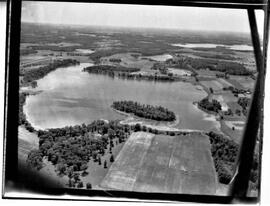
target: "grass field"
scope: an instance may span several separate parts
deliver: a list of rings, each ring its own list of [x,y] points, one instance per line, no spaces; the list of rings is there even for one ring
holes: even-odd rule
[[[31,133],[24,128],[25,127],[20,126],[19,128],[18,126],[18,156],[19,160],[25,162],[27,158],[28,154],[31,150],[36,149],[38,148],[39,140],[36,134],[32,133]]]
[[[150,72],[151,67],[153,66],[154,62],[149,60],[150,59],[142,59],[140,53],[119,53],[106,57],[102,57],[101,60],[102,64],[116,65],[120,65],[126,67],[136,68],[140,68],[142,72]],[[121,62],[119,63],[113,63],[109,61],[112,58],[121,59]],[[132,56],[134,55],[138,55],[138,57]]]
[[[99,189],[99,185],[107,173],[109,169],[112,164],[112,162],[110,162],[110,158],[111,154],[109,152],[109,148],[107,148],[104,156],[101,157],[101,160],[102,164],[100,165],[97,163],[99,162],[89,161],[87,165],[88,167],[86,171],[88,174],[87,176],[81,177],[80,178],[83,183],[85,189],[87,183],[91,183],[93,189]],[[124,142],[116,144],[116,141],[113,141],[115,146],[112,149],[112,155],[116,158],[119,152],[122,148],[124,144]],[[107,168],[104,168],[104,163],[105,159],[107,163]]]
[[[223,85],[217,80],[213,80],[209,81],[201,81],[201,84],[204,86],[209,89],[210,88],[212,88],[214,92],[219,92],[223,90]]]
[[[191,134],[175,136],[158,135],[142,132],[136,132],[131,135],[118,155],[115,162],[111,166],[107,174],[101,183],[102,188],[107,189],[131,191],[148,192],[172,193],[195,194],[215,194],[217,189],[217,184],[216,175],[210,151],[210,143],[208,137],[200,134]]]
[[[242,137],[244,130],[245,122],[241,121],[221,121],[221,131],[225,134],[229,136],[231,140],[235,141],[237,143],[241,143],[242,139]],[[233,127],[236,129],[232,130],[232,128]],[[237,123],[241,123],[242,124],[237,124]]]
[[[256,81],[249,77],[236,76],[235,74],[235,76],[231,76],[230,78],[235,81],[239,83],[242,87],[246,89],[250,89],[252,91],[254,90],[255,82]]]

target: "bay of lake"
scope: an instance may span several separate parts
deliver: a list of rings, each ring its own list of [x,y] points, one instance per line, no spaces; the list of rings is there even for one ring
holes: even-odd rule
[[[42,92],[35,95],[31,95],[27,97],[24,107],[25,116],[36,129],[56,128],[85,123],[88,124],[95,120],[102,119],[114,120],[117,119],[123,119],[124,117],[111,109],[111,105],[113,101],[124,100],[130,100],[137,101],[144,104],[157,105],[161,105],[175,112],[180,117],[180,123],[175,127],[186,129],[210,130],[216,127],[216,120],[197,108],[192,102],[198,101],[207,96],[207,93],[197,86],[188,83],[180,82],[163,82],[128,80],[110,77],[105,75],[91,74],[82,71],[83,68],[92,65],[89,63],[85,63],[78,65],[64,68],[60,68],[50,73],[43,78],[37,81],[37,90],[42,90]]]

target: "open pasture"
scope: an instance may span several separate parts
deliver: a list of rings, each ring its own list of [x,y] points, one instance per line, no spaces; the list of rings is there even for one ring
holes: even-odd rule
[[[126,67],[136,68],[140,68],[143,71],[149,71],[153,65],[154,63],[155,62],[148,60],[150,59],[145,59],[139,58],[141,54],[137,53],[119,53],[106,57],[102,57],[101,60],[102,64],[116,65],[120,64],[119,65]],[[121,59],[121,62],[119,63],[114,63],[110,62],[110,59]]]
[[[210,143],[207,136],[197,133],[176,136],[156,135],[144,132],[131,133],[131,135],[118,155],[115,162],[111,166],[107,174],[101,183],[101,188],[108,189],[129,191],[148,192],[171,193],[196,194],[215,194],[217,187],[216,175],[212,158],[210,152]]]
[[[225,120],[227,121],[221,121],[221,131],[228,136],[229,136],[230,139],[239,144],[240,144],[242,140],[242,136],[244,131],[245,122],[237,120],[229,121]],[[231,128],[235,127],[234,128],[234,129]]]
[[[254,81],[251,77],[247,76],[248,77],[243,76],[239,76],[233,75],[235,76],[231,76],[230,78],[235,81],[239,83],[244,89],[250,89],[252,92],[254,89],[255,83],[255,79]]]
[[[211,88],[212,88],[214,92],[219,92],[223,90],[223,85],[217,80],[212,80],[210,81],[201,81],[201,84],[207,88],[209,91],[210,89]]]

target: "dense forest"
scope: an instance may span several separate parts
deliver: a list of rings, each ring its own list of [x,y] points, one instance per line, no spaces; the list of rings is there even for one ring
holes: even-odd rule
[[[221,109],[221,105],[218,101],[214,99],[210,102],[208,98],[205,98],[203,99],[199,102],[198,103],[199,108],[201,108],[211,112],[215,112],[218,113]]]
[[[110,58],[109,61],[115,63],[120,63],[122,60],[118,58]]]
[[[118,76],[120,78],[126,79],[139,80],[156,81],[171,81],[169,82],[177,80],[178,79],[169,75],[164,75],[154,74],[156,75],[150,74],[143,74],[143,75],[139,73],[119,73]]]
[[[237,158],[239,150],[239,145],[233,141],[224,137],[223,136],[222,134],[218,134],[211,131],[211,132],[208,133],[209,138],[210,136],[211,150],[212,156],[214,160],[215,166],[216,171],[218,175],[219,182],[225,184],[229,184],[233,176],[233,168]],[[258,172],[259,166],[259,159],[258,154],[255,153],[253,158],[253,162],[250,175],[250,180],[252,185],[256,188],[258,185],[258,180],[259,176]]]
[[[25,115],[23,111],[23,107],[25,103],[26,98],[28,94],[29,93],[19,93],[19,115],[18,117],[19,121],[19,125],[24,125],[26,129],[30,132],[34,132],[35,130],[27,120]]]
[[[56,60],[49,64],[50,65],[40,67],[36,69],[33,69],[24,71],[23,76],[23,83],[29,83],[33,81],[41,78],[48,74],[50,72],[54,70],[55,70],[60,67],[64,67],[72,65],[78,64],[80,63],[76,60],[70,59],[65,59],[61,60]]]
[[[197,70],[204,69],[210,69],[208,70],[223,72],[232,75],[242,75],[246,76],[248,75],[252,75],[252,72],[248,71],[245,66],[239,63],[233,62],[221,61],[213,59],[203,59],[187,57],[180,57],[179,59],[175,60],[167,60],[166,63],[167,65],[181,68],[186,69],[190,69],[190,65],[193,69]]]
[[[174,121],[176,118],[174,112],[168,110],[168,109],[161,106],[156,106],[141,104],[137,102],[131,101],[115,101],[117,102],[113,102],[112,106],[114,109],[128,113],[132,113],[135,115],[139,117],[155,120],[160,121]]]
[[[108,148],[111,150],[114,146],[114,140],[120,143],[125,141],[130,133],[131,128],[126,125],[122,125],[117,121],[106,122],[101,120],[98,120],[86,125],[85,124],[55,129],[41,130],[38,131],[39,145],[39,150],[33,150],[29,153],[27,161],[28,165],[33,168],[40,169],[44,166],[42,160],[45,156],[56,168],[59,175],[68,175],[71,180],[73,177],[75,182],[79,172],[83,172],[82,175],[86,173],[87,163],[90,159],[101,165],[101,158],[105,153],[105,149]],[[112,161],[113,157],[109,160]],[[107,164],[104,161],[103,164]]]
[[[151,74],[147,75],[138,73],[134,73],[132,72],[137,72],[141,70],[137,68],[131,68],[119,66],[105,65],[94,65],[96,66],[92,66],[84,68],[83,71],[86,71],[90,73],[100,74],[104,74],[109,76],[114,77],[116,76],[123,79],[130,79],[135,80],[133,79],[140,80],[159,81],[173,81],[177,80],[173,77],[168,75],[159,75],[157,74],[153,75]]]
[[[208,135],[210,137],[211,149],[212,156],[214,160],[216,172],[217,172],[219,181],[220,182],[224,184],[228,184],[231,180],[233,175],[233,164],[235,163],[237,155],[238,155],[239,146],[234,142],[233,141],[223,137],[221,134],[218,134],[213,132],[209,132]]]
[[[251,103],[251,99],[246,97],[240,97],[237,102],[242,108],[242,112],[244,116],[245,115],[246,116],[248,111],[248,107],[249,107]]]
[[[83,71],[90,72],[88,73],[105,74],[109,74],[114,75],[114,72],[127,72],[127,73],[140,71],[140,69],[136,68],[131,68],[120,66],[104,65],[97,65],[93,66],[90,66],[83,69]]]

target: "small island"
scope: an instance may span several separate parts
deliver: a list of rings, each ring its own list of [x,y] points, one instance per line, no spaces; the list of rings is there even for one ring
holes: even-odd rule
[[[211,101],[210,102],[208,98],[206,98],[202,99],[198,104],[198,107],[203,110],[209,112],[213,112],[218,113],[221,109],[222,108],[220,102],[218,102],[218,101],[214,99]]]
[[[161,106],[156,106],[141,104],[137,102],[131,101],[115,101],[114,103],[113,101],[112,108],[127,113],[132,113],[137,116],[140,117],[144,118],[149,119],[160,121],[172,121],[176,120],[176,116],[175,116],[174,112],[168,110],[168,109]]]

